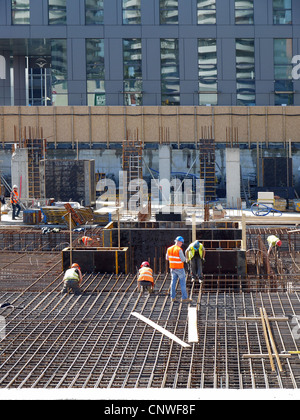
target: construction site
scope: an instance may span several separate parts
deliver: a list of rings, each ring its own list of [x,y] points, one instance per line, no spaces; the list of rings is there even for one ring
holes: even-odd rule
[[[121,146],[122,176],[114,187],[103,174],[98,174],[93,159],[49,159],[48,145],[42,129],[27,126],[19,130],[15,126],[11,165],[11,180],[1,174],[0,249],[0,389],[64,389],[68,388],[125,389],[215,389],[237,390],[298,389],[300,385],[300,217],[298,197],[289,197],[292,189],[291,156],[274,158],[270,166],[279,168],[271,181],[282,181],[270,188],[265,170],[270,163],[257,153],[257,170],[260,174],[260,190],[251,196],[240,176],[238,133],[233,129],[226,131],[227,145],[226,173],[227,177],[226,198],[218,200],[216,175],[215,132],[210,125],[199,130],[195,163],[199,176],[186,184],[186,174],[171,185],[173,168],[170,153],[170,132],[164,128],[159,129],[159,178],[152,170],[151,185],[132,188],[135,180],[143,180],[145,175],[144,142],[140,140],[139,130],[126,131]],[[206,249],[202,283],[192,282],[190,272],[186,263],[186,285],[190,303],[182,302],[179,281],[176,287],[177,302],[170,298],[171,277],[166,252],[179,234],[184,238],[183,250],[197,238]],[[62,294],[64,272],[75,262],[80,265],[83,274],[82,295]],[[154,293],[137,289],[138,270],[143,261],[148,261],[154,273]],[[20,216],[13,221],[9,195],[13,184],[22,185]],[[282,245],[269,252],[267,239],[271,234],[281,239]],[[80,240],[84,234],[94,239],[90,247],[84,246]],[[289,195],[277,195],[280,188]]]

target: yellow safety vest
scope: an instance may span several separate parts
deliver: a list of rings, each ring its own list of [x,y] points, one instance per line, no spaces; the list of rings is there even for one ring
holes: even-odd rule
[[[194,256],[196,251],[192,245],[190,245],[188,249],[188,253],[187,254],[189,262]],[[199,252],[200,258],[203,259],[203,249],[204,247],[202,243],[200,243],[199,250],[196,252]]]
[[[65,273],[63,281],[70,280],[74,280],[79,282],[80,280],[80,278],[78,272],[76,268],[69,268]]]
[[[267,241],[269,245],[272,244],[272,246],[275,246],[277,242],[278,240],[279,242],[279,238],[274,235],[270,235],[267,239]]]

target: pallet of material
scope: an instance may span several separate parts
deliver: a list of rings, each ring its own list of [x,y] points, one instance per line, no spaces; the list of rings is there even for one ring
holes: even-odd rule
[[[106,224],[110,222],[110,214],[103,214],[99,215],[93,212],[93,209],[89,208],[82,208],[78,209],[72,209],[71,218],[71,227],[74,228],[77,226],[83,225],[87,223]],[[42,222],[46,224],[65,224],[69,226],[70,220],[69,215],[69,211],[64,207],[47,206],[49,207],[42,207],[41,210],[43,217]]]

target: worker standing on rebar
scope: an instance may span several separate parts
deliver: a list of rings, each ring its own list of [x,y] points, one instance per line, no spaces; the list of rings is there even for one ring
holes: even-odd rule
[[[169,265],[171,273],[171,293],[170,291],[172,302],[176,301],[176,283],[177,279],[179,279],[182,296],[182,302],[191,302],[192,300],[188,298],[187,294],[186,285],[186,275],[184,267],[184,262],[187,261],[181,248],[184,242],[184,238],[182,236],[178,236],[175,240],[175,244],[167,249],[166,258],[169,262]]]
[[[71,267],[67,270],[66,271],[63,279],[64,283],[62,293],[66,293],[70,291],[77,295],[81,294],[81,290],[80,286],[82,281],[82,274],[80,266],[76,263],[73,263]]]
[[[185,255],[186,259],[189,264],[192,277],[191,281],[194,282],[196,278],[198,279],[199,283],[201,283],[203,279],[203,262],[205,262],[205,254],[206,252],[204,247],[203,244],[197,240],[190,244],[185,253]]]
[[[138,280],[138,290],[142,290],[147,289],[149,293],[152,293],[154,288],[153,270],[150,267],[150,265],[148,261],[144,261],[141,265],[140,269],[139,270],[138,277],[137,282]]]
[[[17,185],[14,185],[10,195],[10,200],[12,207],[12,220],[15,220],[17,216],[18,217],[21,210],[20,204],[19,194]]]
[[[277,247],[281,247],[282,243],[280,239],[276,236],[275,235],[271,235],[267,237],[268,247],[268,255],[270,255],[272,249],[274,248],[276,252],[277,248]]]

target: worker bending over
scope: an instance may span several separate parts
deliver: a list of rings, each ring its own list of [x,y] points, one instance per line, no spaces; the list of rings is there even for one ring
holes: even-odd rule
[[[138,282],[138,290],[140,290],[147,289],[149,293],[152,293],[154,288],[153,270],[150,267],[150,263],[146,261],[141,264],[141,268],[139,270],[139,275],[137,280]]]
[[[197,240],[190,244],[185,253],[185,255],[186,259],[189,264],[191,273],[192,273],[192,277],[191,281],[194,282],[196,278],[198,279],[199,283],[201,283],[203,279],[203,262],[205,262],[205,249],[202,243],[201,243]]]
[[[70,269],[66,270],[63,280],[64,282],[62,293],[66,293],[70,291],[77,295],[81,294],[81,290],[80,286],[82,281],[82,275],[80,267],[77,263],[73,263]]]
[[[20,201],[19,197],[18,188],[16,185],[14,185],[10,195],[10,200],[12,207],[12,220],[15,220],[16,217],[18,217],[21,209],[20,205]]]
[[[281,247],[282,243],[280,239],[276,236],[275,235],[271,235],[267,237],[268,247],[268,255],[270,255],[272,249],[275,248],[275,252],[277,250],[277,246],[280,247]]]
[[[176,283],[177,279],[179,279],[182,296],[182,302],[191,302],[192,300],[188,298],[187,294],[186,285],[186,276],[184,267],[184,263],[186,260],[182,249],[181,248],[184,242],[183,237],[179,236],[175,240],[175,244],[167,249],[166,258],[169,262],[169,265],[171,273],[171,293],[170,291],[172,302],[176,301]]]

